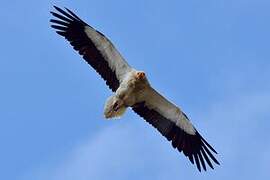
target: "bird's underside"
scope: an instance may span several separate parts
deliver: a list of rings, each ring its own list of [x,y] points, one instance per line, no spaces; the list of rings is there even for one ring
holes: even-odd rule
[[[213,169],[213,163],[219,164],[213,154],[217,153],[211,145],[200,135],[186,115],[175,105],[169,101],[160,94],[150,85],[144,72],[133,69],[124,59],[107,37],[87,24],[71,11],[68,9],[63,10],[57,7],[54,8],[59,12],[51,12],[55,19],[51,19],[52,24],[51,27],[55,29],[57,33],[69,41],[72,46],[84,59],[89,65],[93,67],[96,71],[106,82],[109,87],[114,93],[106,102],[104,109],[104,114],[106,118],[120,117],[125,111],[127,107],[131,107],[133,111],[143,118],[160,132],[165,137],[172,142],[172,146],[189,158],[192,164],[195,164],[200,172],[202,167],[206,171],[207,165]]]
[[[104,110],[104,114],[105,118],[114,118],[121,117],[125,111],[127,107],[131,107],[140,102],[144,99],[145,93],[149,88],[151,88],[146,77],[144,72],[133,70],[131,70],[120,84],[114,95],[110,96],[107,100],[105,104]]]

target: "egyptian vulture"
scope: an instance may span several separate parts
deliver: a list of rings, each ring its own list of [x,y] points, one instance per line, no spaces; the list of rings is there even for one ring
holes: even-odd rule
[[[56,11],[50,13],[56,18],[50,20],[52,28],[56,29],[56,33],[62,36],[69,41],[72,46],[83,58],[87,63],[95,69],[106,82],[109,88],[115,93],[107,99],[104,109],[104,114],[105,118],[111,118],[120,117],[125,111],[129,107],[136,113],[143,118],[155,128],[172,143],[172,146],[189,158],[192,164],[195,164],[200,172],[202,167],[206,172],[206,164],[213,169],[213,162],[219,164],[213,153],[217,154],[213,147],[202,137],[192,124],[186,114],[178,107],[158,93],[150,84],[144,71],[138,71],[130,66],[116,49],[109,39],[82,20],[67,8],[64,10],[54,6]]]

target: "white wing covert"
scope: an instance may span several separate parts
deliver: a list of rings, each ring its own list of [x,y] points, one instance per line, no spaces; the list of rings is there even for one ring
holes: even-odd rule
[[[67,7],[65,11],[55,6],[53,7],[60,13],[52,12],[50,13],[57,19],[53,19],[49,20],[54,24],[50,26],[55,29],[58,34],[64,37],[68,40],[75,50],[79,52],[80,55],[82,55],[86,62],[92,66],[102,77],[106,82],[106,84],[113,90],[111,91],[116,91],[119,85],[125,76],[131,69],[131,68],[114,46],[104,35],[87,24],[71,11]]]
[[[218,153],[208,143],[198,132],[193,126],[186,115],[176,106],[170,102],[152,88],[150,87],[144,91],[144,99],[139,103],[135,104],[132,108],[136,113],[142,117],[149,123],[153,126],[164,136],[171,142],[173,147],[178,149],[179,152],[183,151],[184,155],[188,157],[190,161],[194,164],[194,160],[199,171],[201,171],[201,166],[206,172],[206,165],[205,160],[213,170],[213,166],[210,159],[217,164],[220,164],[213,155],[212,153]]]

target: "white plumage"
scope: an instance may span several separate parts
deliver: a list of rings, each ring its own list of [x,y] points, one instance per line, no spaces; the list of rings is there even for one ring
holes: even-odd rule
[[[54,8],[60,13],[51,12],[56,19],[51,19],[52,25],[58,34],[66,38],[74,48],[101,76],[114,93],[112,96],[107,99],[104,109],[104,114],[105,118],[119,118],[129,106],[135,112],[156,128],[162,135],[172,142],[172,146],[180,151],[183,151],[184,155],[188,157],[191,162],[196,164],[198,169],[201,171],[201,167],[206,171],[206,163],[213,169],[212,161],[219,165],[219,163],[213,155],[216,152],[198,132],[194,127],[186,115],[175,105],[169,101],[160,94],[150,85],[144,72],[136,70],[130,66],[128,64],[114,46],[104,35],[87,24],[71,11],[68,9],[65,11],[57,7]]]

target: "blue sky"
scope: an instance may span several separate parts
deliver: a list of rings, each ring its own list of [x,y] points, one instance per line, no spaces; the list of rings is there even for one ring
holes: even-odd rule
[[[270,2],[266,0],[207,0],[203,1],[195,0],[186,1],[172,0],[168,1],[146,0],[127,1],[123,0],[107,1],[103,0],[79,1],[8,1],[4,0],[1,4],[0,16],[2,20],[0,30],[1,46],[0,63],[0,146],[0,179],[31,180],[118,179],[208,179],[265,179],[270,177],[269,165],[270,159],[270,144],[269,138],[270,118],[270,61],[270,22]],[[183,109],[203,136],[216,148],[221,165],[213,171],[199,173],[184,156],[172,148],[169,142],[154,129],[130,110],[119,120],[108,121],[103,119],[103,103],[111,93],[99,76],[74,52],[67,42],[56,34],[49,26],[51,5],[70,8],[87,22],[108,36],[131,65],[138,69],[146,71],[153,86]]]

